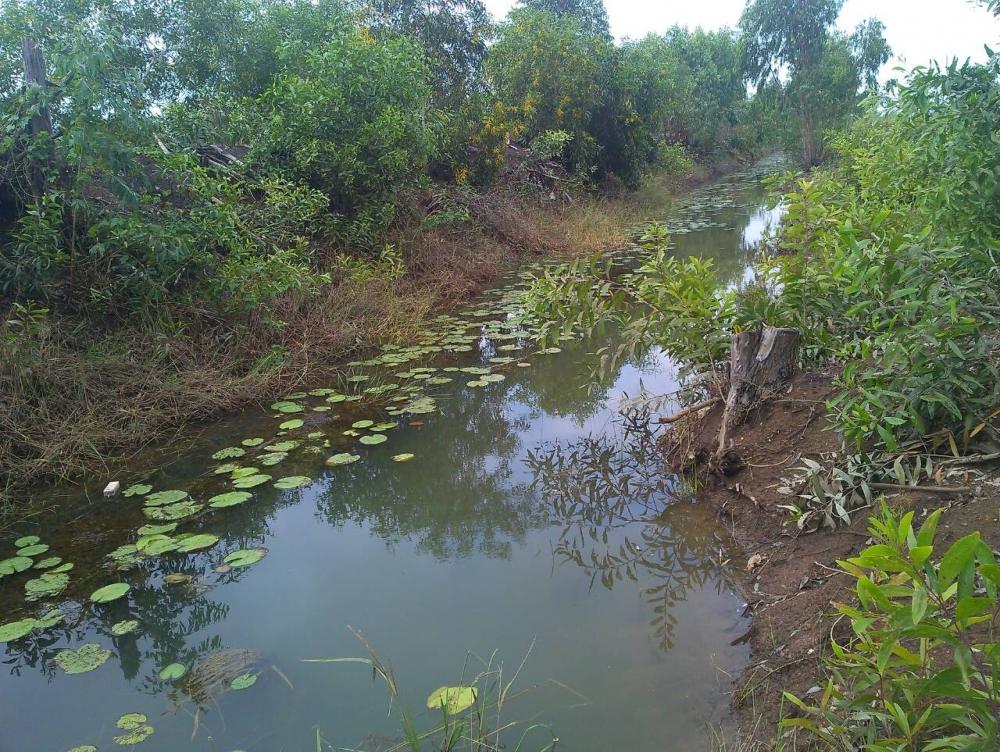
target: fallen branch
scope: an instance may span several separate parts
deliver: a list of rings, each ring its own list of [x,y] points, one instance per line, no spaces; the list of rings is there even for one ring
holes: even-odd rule
[[[711,406],[722,401],[721,397],[715,397],[695,404],[680,410],[672,414],[659,417],[658,422],[662,424],[668,424],[673,423],[689,415]]]
[[[873,482],[868,485],[872,488],[882,490],[904,490],[929,493],[956,494],[971,492],[971,488],[967,486],[913,486],[901,484],[876,482]]]
[[[979,464],[996,460],[1000,460],[1000,452],[972,455],[964,457],[947,460],[937,463],[941,466],[961,466],[966,465]]]

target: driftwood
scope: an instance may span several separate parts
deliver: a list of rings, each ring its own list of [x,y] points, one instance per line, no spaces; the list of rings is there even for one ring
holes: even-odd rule
[[[659,417],[658,422],[662,424],[668,424],[676,422],[689,415],[700,411],[722,401],[719,396],[703,401],[682,409],[672,414]]]
[[[766,326],[760,329],[737,333],[732,336],[729,388],[718,438],[717,456],[721,456],[726,449],[729,431],[734,427],[740,425],[759,404],[777,394],[780,388],[792,378],[797,366],[801,333],[796,329]]]

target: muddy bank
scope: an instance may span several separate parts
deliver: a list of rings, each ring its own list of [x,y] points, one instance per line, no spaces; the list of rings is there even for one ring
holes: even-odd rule
[[[867,530],[868,510],[856,512],[850,526],[810,533],[799,531],[789,512],[779,507],[790,499],[778,491],[806,458],[818,460],[840,449],[839,439],[829,428],[824,402],[836,393],[833,372],[798,373],[784,396],[763,408],[732,436],[733,453],[725,470],[708,478],[698,498],[710,506],[743,555],[741,581],[747,616],[753,617],[750,629],[738,639],[751,645],[751,662],[732,687],[732,705],[738,726],[738,749],[770,749],[776,747],[784,690],[806,698],[826,683],[822,660],[830,652],[830,638],[846,638],[850,626],[835,618],[833,602],[854,603],[853,579],[839,572],[836,560],[849,558],[871,543]],[[917,491],[886,491],[886,501],[899,513],[914,509],[918,520],[938,507],[944,509],[935,548],[945,550],[954,540],[978,529],[993,548],[1000,546],[1000,528],[997,524],[1000,499],[995,472],[975,467],[964,477],[949,479],[944,485],[969,486],[970,491],[958,494]],[[688,459],[714,449],[723,406],[716,405],[692,433],[685,448]],[[785,748],[806,744],[811,738],[785,738]]]

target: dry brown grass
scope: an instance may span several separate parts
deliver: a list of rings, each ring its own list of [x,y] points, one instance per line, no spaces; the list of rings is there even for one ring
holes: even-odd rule
[[[402,279],[346,277],[310,297],[289,296],[271,305],[268,317],[285,323],[277,329],[258,314],[236,324],[208,311],[173,312],[154,325],[125,323],[111,330],[96,330],[94,323],[50,317],[25,333],[0,322],[0,516],[24,513],[25,490],[41,482],[107,478],[134,453],[185,425],[336,377],[345,359],[383,343],[410,340],[429,316],[465,301],[495,282],[523,256],[588,254],[622,245],[644,210],[635,196],[583,197],[561,204],[498,190],[485,194],[465,194],[471,220],[456,227],[422,231],[417,224],[401,231],[395,240],[406,256],[408,272]]]

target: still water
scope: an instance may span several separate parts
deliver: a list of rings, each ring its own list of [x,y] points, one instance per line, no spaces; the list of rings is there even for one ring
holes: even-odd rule
[[[83,744],[106,750],[131,748],[116,722],[124,713],[142,713],[153,732],[134,747],[145,752],[266,752],[346,749],[389,751],[402,741],[398,710],[407,707],[420,729],[433,727],[441,712],[426,710],[426,697],[439,686],[468,684],[488,666],[513,683],[500,722],[518,724],[502,735],[507,748],[577,750],[707,750],[712,733],[725,725],[730,680],[746,661],[746,647],[731,644],[747,629],[732,585],[729,555],[715,522],[661,467],[644,417],[623,418],[622,399],[673,390],[675,369],[663,353],[623,365],[597,390],[591,385],[596,349],[614,342],[614,332],[568,339],[546,354],[533,352],[517,331],[499,334],[515,313],[503,290],[472,311],[438,323],[438,339],[428,338],[414,361],[351,368],[356,379],[315,394],[289,395],[301,412],[250,411],[204,428],[178,457],[120,479],[188,493],[197,505],[234,487],[219,465],[257,466],[276,441],[295,444],[273,465],[257,468],[274,479],[251,488],[248,502],[183,517],[168,535],[209,532],[220,540],[202,550],[120,558],[118,569],[107,554],[137,540],[137,528],[148,523],[142,496],[80,503],[81,513],[68,523],[26,528],[0,544],[0,559],[15,556],[14,537],[37,535],[49,550],[32,557],[52,570],[72,561],[65,589],[25,604],[25,582],[45,571],[34,568],[0,578],[0,625],[61,608],[62,622],[0,645],[0,752],[62,752]],[[744,278],[750,248],[778,215],[764,206],[759,180],[767,165],[693,192],[665,213],[678,254],[713,256],[726,283]],[[430,380],[433,410],[395,415],[403,402],[339,401],[331,394],[390,393],[389,382]],[[359,634],[391,669],[399,696],[390,706],[387,685],[362,663],[310,663],[308,659],[369,656]],[[67,674],[55,656],[89,643],[111,653],[98,668]],[[126,596],[101,606],[88,602],[92,591],[115,581],[132,586]],[[260,562],[230,569],[222,560],[234,550],[266,548]],[[212,459],[212,454],[255,437],[266,439],[239,457]],[[387,436],[385,443],[362,445],[342,432]],[[188,672],[180,679],[160,678],[161,669],[177,662]],[[466,387],[487,375],[453,370],[472,367],[505,377]],[[358,461],[328,467],[328,455],[359,455]],[[299,488],[274,489],[273,480],[299,476]],[[251,687],[233,689],[236,676],[257,677]],[[114,635],[112,626],[133,620],[133,631]],[[303,426],[278,430],[285,420],[303,420]]]

